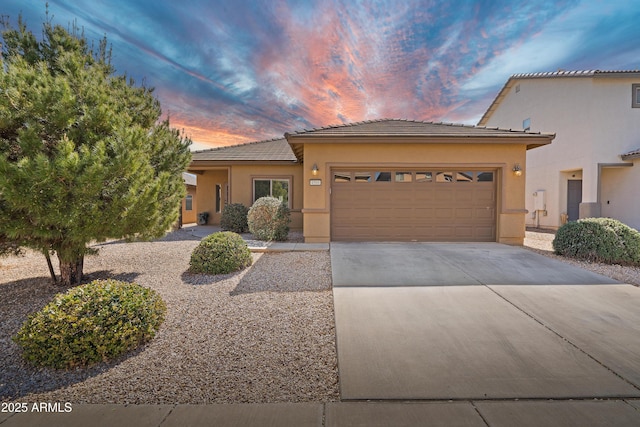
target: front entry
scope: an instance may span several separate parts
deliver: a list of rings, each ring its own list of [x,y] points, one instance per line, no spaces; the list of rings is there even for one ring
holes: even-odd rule
[[[569,221],[575,221],[579,219],[579,206],[582,201],[582,180],[569,180],[567,190],[567,213]]]

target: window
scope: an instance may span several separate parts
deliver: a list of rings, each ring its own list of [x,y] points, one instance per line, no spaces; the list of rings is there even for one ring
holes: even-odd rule
[[[522,126],[524,131],[530,131],[531,127],[531,119],[529,118],[523,120],[523,124]]]
[[[412,180],[412,173],[410,172],[395,172],[395,182],[411,182]]]
[[[371,182],[371,173],[365,172],[356,172],[355,175],[355,182]]]
[[[432,182],[432,172],[416,172],[416,182]]]
[[[289,179],[254,179],[253,184],[253,193],[254,195],[253,202],[260,198],[269,196],[277,198],[288,206],[290,202],[289,192],[290,190]]]
[[[632,108],[640,108],[640,83],[638,84],[632,84]]]
[[[216,184],[215,189],[216,212],[216,213],[220,213],[221,211],[222,191],[222,189],[220,184]]]
[[[193,196],[190,194],[186,196],[185,203],[185,210],[188,211],[192,211],[193,209]]]
[[[436,182],[439,183],[444,183],[453,182],[453,177],[454,173],[452,172],[437,172],[436,175]]]
[[[462,172],[458,172],[457,174],[456,181],[459,182],[473,182],[474,178],[473,172],[469,171],[464,171]]]
[[[375,172],[375,181],[378,182],[391,182],[391,172]]]
[[[517,84],[515,87],[515,92],[518,93],[520,92],[520,84]]]
[[[339,183],[350,182],[351,180],[351,176],[349,172],[340,172],[334,174],[334,182]]]
[[[480,182],[493,182],[493,172],[479,172],[477,176],[478,176],[477,181]]]

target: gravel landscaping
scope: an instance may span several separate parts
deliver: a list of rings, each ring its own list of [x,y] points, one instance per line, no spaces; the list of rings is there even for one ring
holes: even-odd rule
[[[525,236],[524,246],[529,249],[535,252],[564,262],[617,280],[624,283],[640,286],[640,267],[625,266],[591,262],[577,260],[560,256],[554,254],[552,243],[555,236],[554,231],[528,230]]]
[[[167,317],[155,339],[143,348],[116,361],[100,364],[91,368],[66,371],[33,368],[23,364],[18,346],[10,340],[30,313],[39,310],[61,289],[50,285],[45,259],[42,255],[30,252],[24,257],[2,258],[0,265],[0,400],[39,401],[57,401],[77,403],[195,404],[212,403],[325,402],[339,400],[330,263],[328,252],[298,252],[253,254],[254,266],[234,274],[213,276],[187,273],[189,257],[199,240],[184,231],[177,231],[159,241],[142,243],[111,242],[97,246],[101,254],[85,259],[86,280],[113,278],[136,282],[159,292],[167,304]]]
[[[28,251],[25,257],[0,258],[0,400],[37,402],[171,404],[303,402],[327,402],[339,400],[330,258],[328,252],[253,253],[254,265],[240,272],[216,276],[187,273],[189,257],[199,240],[187,230],[180,230],[156,242],[136,243],[110,242],[96,246],[100,253],[85,260],[86,282],[101,277],[136,282],[159,292],[167,304],[167,317],[155,339],[144,347],[113,362],[100,364],[91,368],[65,371],[32,368],[23,363],[18,346],[11,340],[29,314],[42,308],[55,294],[65,290],[51,285],[44,256]],[[554,255],[551,245],[553,233],[527,230],[524,246],[533,251],[613,278],[622,282],[640,286],[640,268],[575,261]],[[301,235],[291,234],[295,241],[301,240]]]

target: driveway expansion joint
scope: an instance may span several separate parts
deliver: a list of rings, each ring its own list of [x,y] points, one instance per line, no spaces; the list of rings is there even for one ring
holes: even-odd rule
[[[489,285],[485,285],[489,290],[522,313],[536,322],[576,349],[620,379],[630,385],[637,390],[640,391],[640,387],[626,378],[604,363],[561,334],[545,323],[523,309],[511,301],[494,289]],[[621,396],[620,398],[625,398]]]

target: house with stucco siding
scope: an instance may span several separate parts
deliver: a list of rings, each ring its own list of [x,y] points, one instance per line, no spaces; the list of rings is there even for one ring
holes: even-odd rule
[[[189,172],[198,176],[196,203],[199,211],[209,212],[209,224],[219,224],[223,205],[240,202],[249,208],[257,198],[268,195],[280,198],[292,210],[292,229],[302,229],[305,242],[356,241],[484,241],[523,245],[526,215],[523,173],[526,169],[526,152],[550,144],[554,135],[536,132],[395,119],[382,119],[286,133],[283,138],[194,152]]]
[[[526,189],[525,207],[529,212],[526,218],[526,225],[550,228],[557,228],[566,221],[589,217],[609,217],[617,219],[640,230],[640,71],[592,71],[561,71],[545,73],[516,74],[509,78],[479,122],[478,126],[492,126],[521,130],[556,133],[556,138],[552,144],[527,152]]]

